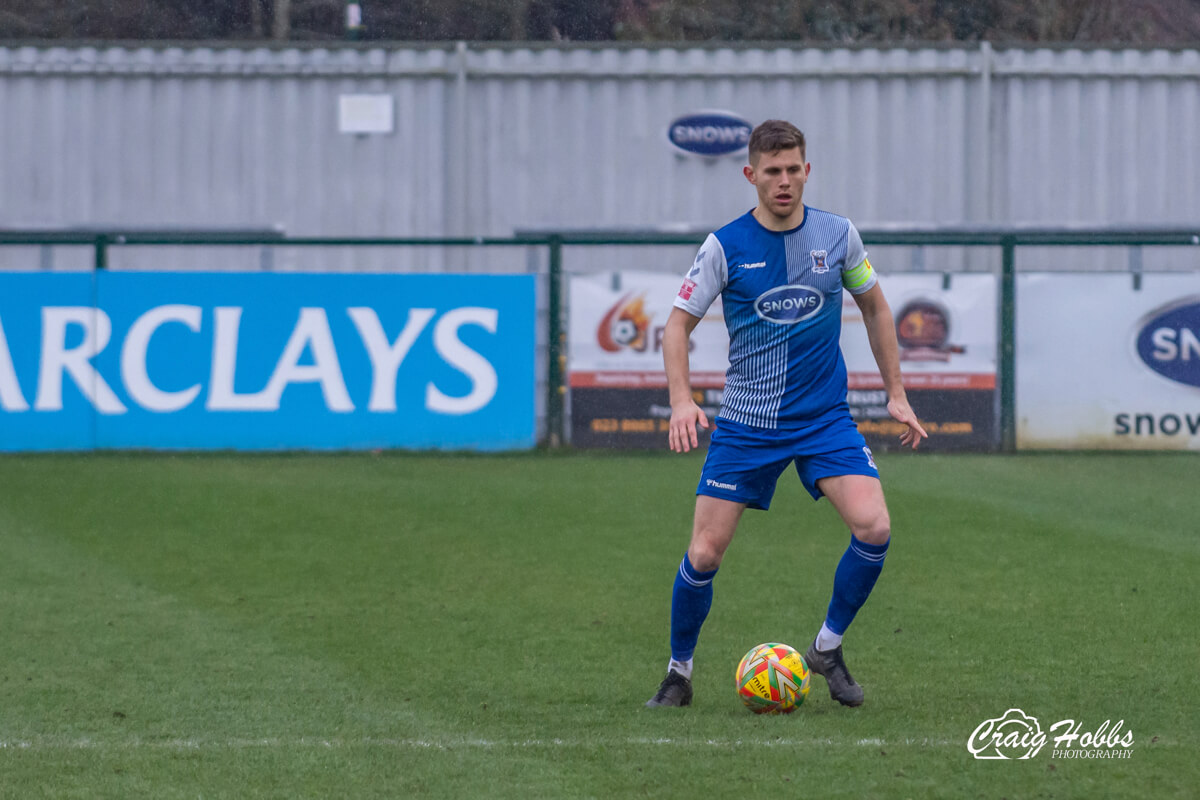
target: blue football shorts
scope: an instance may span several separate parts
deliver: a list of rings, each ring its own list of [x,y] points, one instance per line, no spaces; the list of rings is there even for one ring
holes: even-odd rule
[[[779,476],[793,462],[801,481],[815,501],[824,496],[816,484],[822,478],[845,475],[864,475],[880,478],[870,450],[848,413],[840,413],[815,421],[809,426],[795,430],[769,429],[748,426],[722,418],[717,418],[696,494],[748,504],[750,508],[768,510]]]

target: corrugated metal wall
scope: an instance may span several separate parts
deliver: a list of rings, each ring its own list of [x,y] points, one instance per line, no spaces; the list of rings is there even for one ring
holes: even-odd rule
[[[298,235],[507,235],[524,228],[714,227],[754,205],[737,157],[709,160],[678,155],[665,141],[668,123],[681,114],[709,108],[732,110],[755,123],[769,117],[788,117],[806,130],[813,170],[805,200],[868,225],[880,223],[1194,224],[1200,214],[1200,52],[1193,50],[1101,50],[970,47],[920,48],[501,46],[458,44],[439,46],[253,49],[194,47],[0,47],[0,226],[273,227]],[[527,269],[539,256],[523,251],[292,250],[273,254],[275,269],[378,269],[392,267]],[[191,266],[261,268],[256,248],[145,251],[114,251],[115,267]],[[338,96],[350,93],[388,93],[395,101],[395,132],[381,136],[338,133]],[[934,269],[991,268],[996,253],[888,248],[877,262]],[[678,268],[677,250],[572,250],[571,268],[625,266]],[[1128,254],[1099,249],[1069,254],[1058,250],[1021,253],[1020,268],[1126,268]],[[1195,253],[1146,251],[1144,268],[1196,268]],[[51,259],[64,266],[88,264],[87,249],[57,248]],[[45,263],[45,253],[25,248],[0,252],[0,265],[33,259]]]

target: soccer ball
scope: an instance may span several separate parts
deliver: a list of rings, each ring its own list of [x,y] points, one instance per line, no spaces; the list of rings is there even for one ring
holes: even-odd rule
[[[759,714],[781,714],[794,712],[804,702],[810,687],[810,671],[800,652],[785,644],[777,643],[764,643],[754,647],[743,657],[737,668],[736,679],[737,691],[743,703],[752,711]]]
[[[612,338],[617,344],[624,346],[628,346],[632,344],[638,336],[639,332],[637,326],[633,320],[625,318],[620,318],[613,321],[610,329]]]

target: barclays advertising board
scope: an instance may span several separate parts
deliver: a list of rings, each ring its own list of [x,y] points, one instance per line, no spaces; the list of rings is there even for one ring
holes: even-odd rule
[[[0,275],[0,450],[75,450],[97,448],[208,449],[336,449],[383,448],[499,450],[534,446],[535,285],[533,275],[315,275],[98,272],[93,274],[37,273]]]

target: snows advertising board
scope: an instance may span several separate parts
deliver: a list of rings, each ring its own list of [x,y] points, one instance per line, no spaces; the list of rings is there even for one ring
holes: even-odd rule
[[[1017,347],[1016,400],[1018,448],[1026,449],[1200,449],[1200,275],[1183,273],[1149,273],[1142,276],[1140,290],[1126,274],[1030,274],[1017,276]]]

